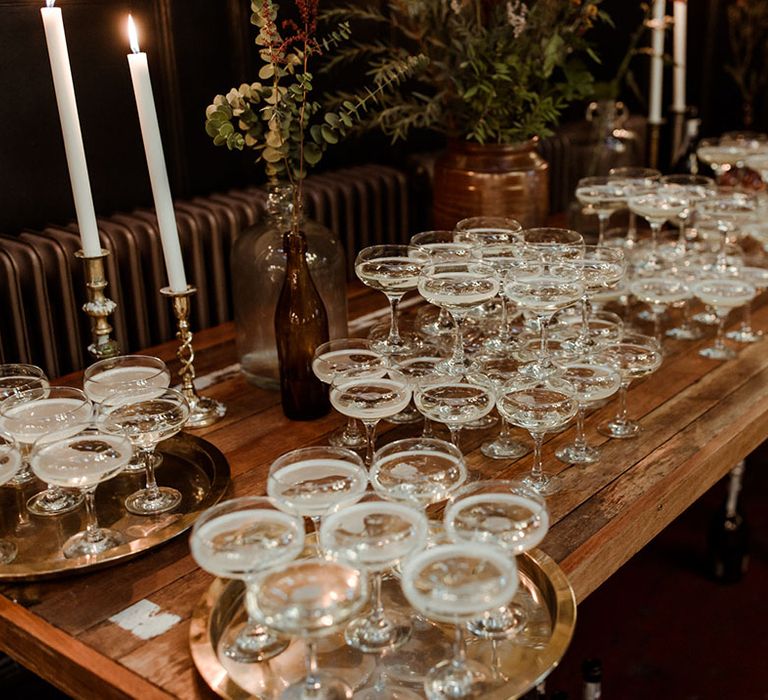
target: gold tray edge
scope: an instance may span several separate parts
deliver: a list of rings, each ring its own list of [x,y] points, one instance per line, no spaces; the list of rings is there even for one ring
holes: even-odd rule
[[[11,583],[42,580],[105,568],[131,559],[173,539],[188,530],[202,511],[220,501],[228,489],[231,479],[231,475],[229,463],[224,454],[212,443],[201,437],[184,432],[170,439],[191,443],[211,455],[215,470],[208,495],[195,510],[185,514],[181,519],[145,538],[138,539],[110,550],[110,556],[91,561],[84,557],[64,561],[68,566],[38,570],[28,567],[18,571],[0,571],[0,583]],[[1,568],[13,569],[15,565],[11,564]]]

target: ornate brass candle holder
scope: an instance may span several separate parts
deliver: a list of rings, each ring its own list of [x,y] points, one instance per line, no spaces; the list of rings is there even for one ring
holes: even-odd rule
[[[176,335],[180,342],[177,352],[177,357],[180,363],[180,368],[178,373],[182,383],[181,390],[190,405],[190,415],[186,423],[188,427],[204,427],[215,422],[224,416],[226,412],[226,405],[221,402],[211,398],[198,395],[193,382],[195,377],[194,360],[194,349],[192,343],[193,334],[190,329],[189,319],[190,309],[190,297],[198,290],[190,285],[186,290],[181,292],[174,292],[168,286],[160,290],[163,295],[171,298],[173,310],[177,321],[178,331]]]
[[[88,347],[89,353],[97,360],[118,356],[120,352],[120,348],[116,340],[111,338],[112,327],[107,319],[116,310],[117,306],[115,302],[105,296],[104,291],[108,284],[105,278],[104,269],[104,259],[110,253],[102,248],[101,255],[88,258],[82,250],[76,251],[75,256],[83,261],[88,301],[82,307],[91,320],[91,329],[93,341]]]

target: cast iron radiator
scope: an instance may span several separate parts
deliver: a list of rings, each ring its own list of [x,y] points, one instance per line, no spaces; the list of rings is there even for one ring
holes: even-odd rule
[[[73,254],[81,247],[75,224],[65,227],[50,227],[40,231],[26,231],[15,237],[0,236],[0,326],[0,362],[25,362],[39,365],[53,378],[84,367],[91,361],[85,350],[90,341],[89,320],[80,309],[86,298],[82,266]],[[107,293],[119,306],[112,319],[115,335],[125,353],[170,340],[175,333],[169,301],[157,292],[167,282],[156,219],[152,211],[141,210],[99,219],[102,244],[111,254],[106,258]],[[348,275],[352,277],[354,257],[361,247],[384,242],[406,242],[410,235],[408,180],[406,174],[386,166],[367,165],[313,175],[306,182],[307,215],[325,224],[337,234],[346,252]],[[229,257],[232,243],[243,229],[257,222],[263,215],[266,193],[258,187],[176,202],[176,216],[188,280],[199,289],[193,303],[193,331],[231,320],[232,312]]]

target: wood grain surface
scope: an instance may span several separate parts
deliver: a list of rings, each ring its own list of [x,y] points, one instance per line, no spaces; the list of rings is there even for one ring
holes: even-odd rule
[[[600,462],[583,467],[562,464],[553,457],[553,451],[573,438],[573,428],[550,437],[544,448],[545,467],[562,478],[562,490],[548,499],[553,525],[541,548],[559,562],[572,583],[578,599],[583,600],[734,465],[768,437],[768,354],[765,342],[740,347],[738,360],[722,363],[702,358],[696,351],[710,339],[694,342],[668,341],[666,358],[659,372],[633,385],[629,393],[629,415],[642,421],[643,433],[633,440],[608,440],[597,433],[594,426],[615,412],[613,401],[590,414],[586,423],[589,441],[603,446]],[[208,698],[213,696],[195,670],[188,649],[189,620],[193,607],[213,578],[198,568],[190,556],[186,535],[122,565],[65,579],[2,586],[0,600],[0,649],[73,696],[87,698]],[[230,496],[264,493],[268,466],[281,453],[301,446],[326,443],[328,434],[343,423],[336,413],[312,422],[290,422],[282,415],[277,394],[253,388],[238,373],[208,387],[204,393],[228,403],[228,416],[216,425],[196,432],[220,448],[230,461],[232,476]],[[145,598],[182,620],[161,635],[145,640],[111,622],[109,618]],[[464,430],[461,443],[471,470],[482,477],[511,478],[522,477],[531,466],[531,454],[515,462],[485,459],[478,448],[493,432]],[[199,377],[236,362],[232,326],[228,324],[195,335],[196,367]],[[384,296],[354,285],[350,290],[350,319],[383,308]],[[378,444],[413,434],[421,428],[380,423]],[[175,369],[175,345],[169,344],[146,351],[161,356]],[[768,328],[768,307],[761,303],[752,317],[755,328]],[[80,378],[72,375],[61,382],[79,385]]]

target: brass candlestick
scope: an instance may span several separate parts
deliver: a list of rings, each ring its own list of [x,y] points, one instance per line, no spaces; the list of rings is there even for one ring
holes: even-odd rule
[[[104,259],[109,255],[108,251],[102,249],[100,255],[92,257],[86,256],[82,250],[76,251],[75,256],[83,261],[88,300],[82,308],[91,320],[91,330],[93,341],[88,347],[89,353],[97,360],[114,357],[120,355],[120,348],[116,340],[110,337],[113,329],[108,320],[109,316],[116,310],[117,306],[115,302],[105,296],[104,291],[108,284],[105,278],[104,269]]]
[[[193,382],[195,377],[194,360],[194,349],[192,343],[193,334],[190,329],[189,319],[190,309],[190,297],[198,290],[189,285],[186,290],[181,292],[174,292],[168,286],[160,290],[163,295],[171,298],[173,310],[177,321],[178,331],[176,335],[180,342],[177,352],[177,357],[180,363],[179,376],[182,382],[181,391],[190,405],[190,415],[185,426],[196,428],[208,426],[223,417],[226,412],[226,405],[221,402],[211,398],[198,395]]]

